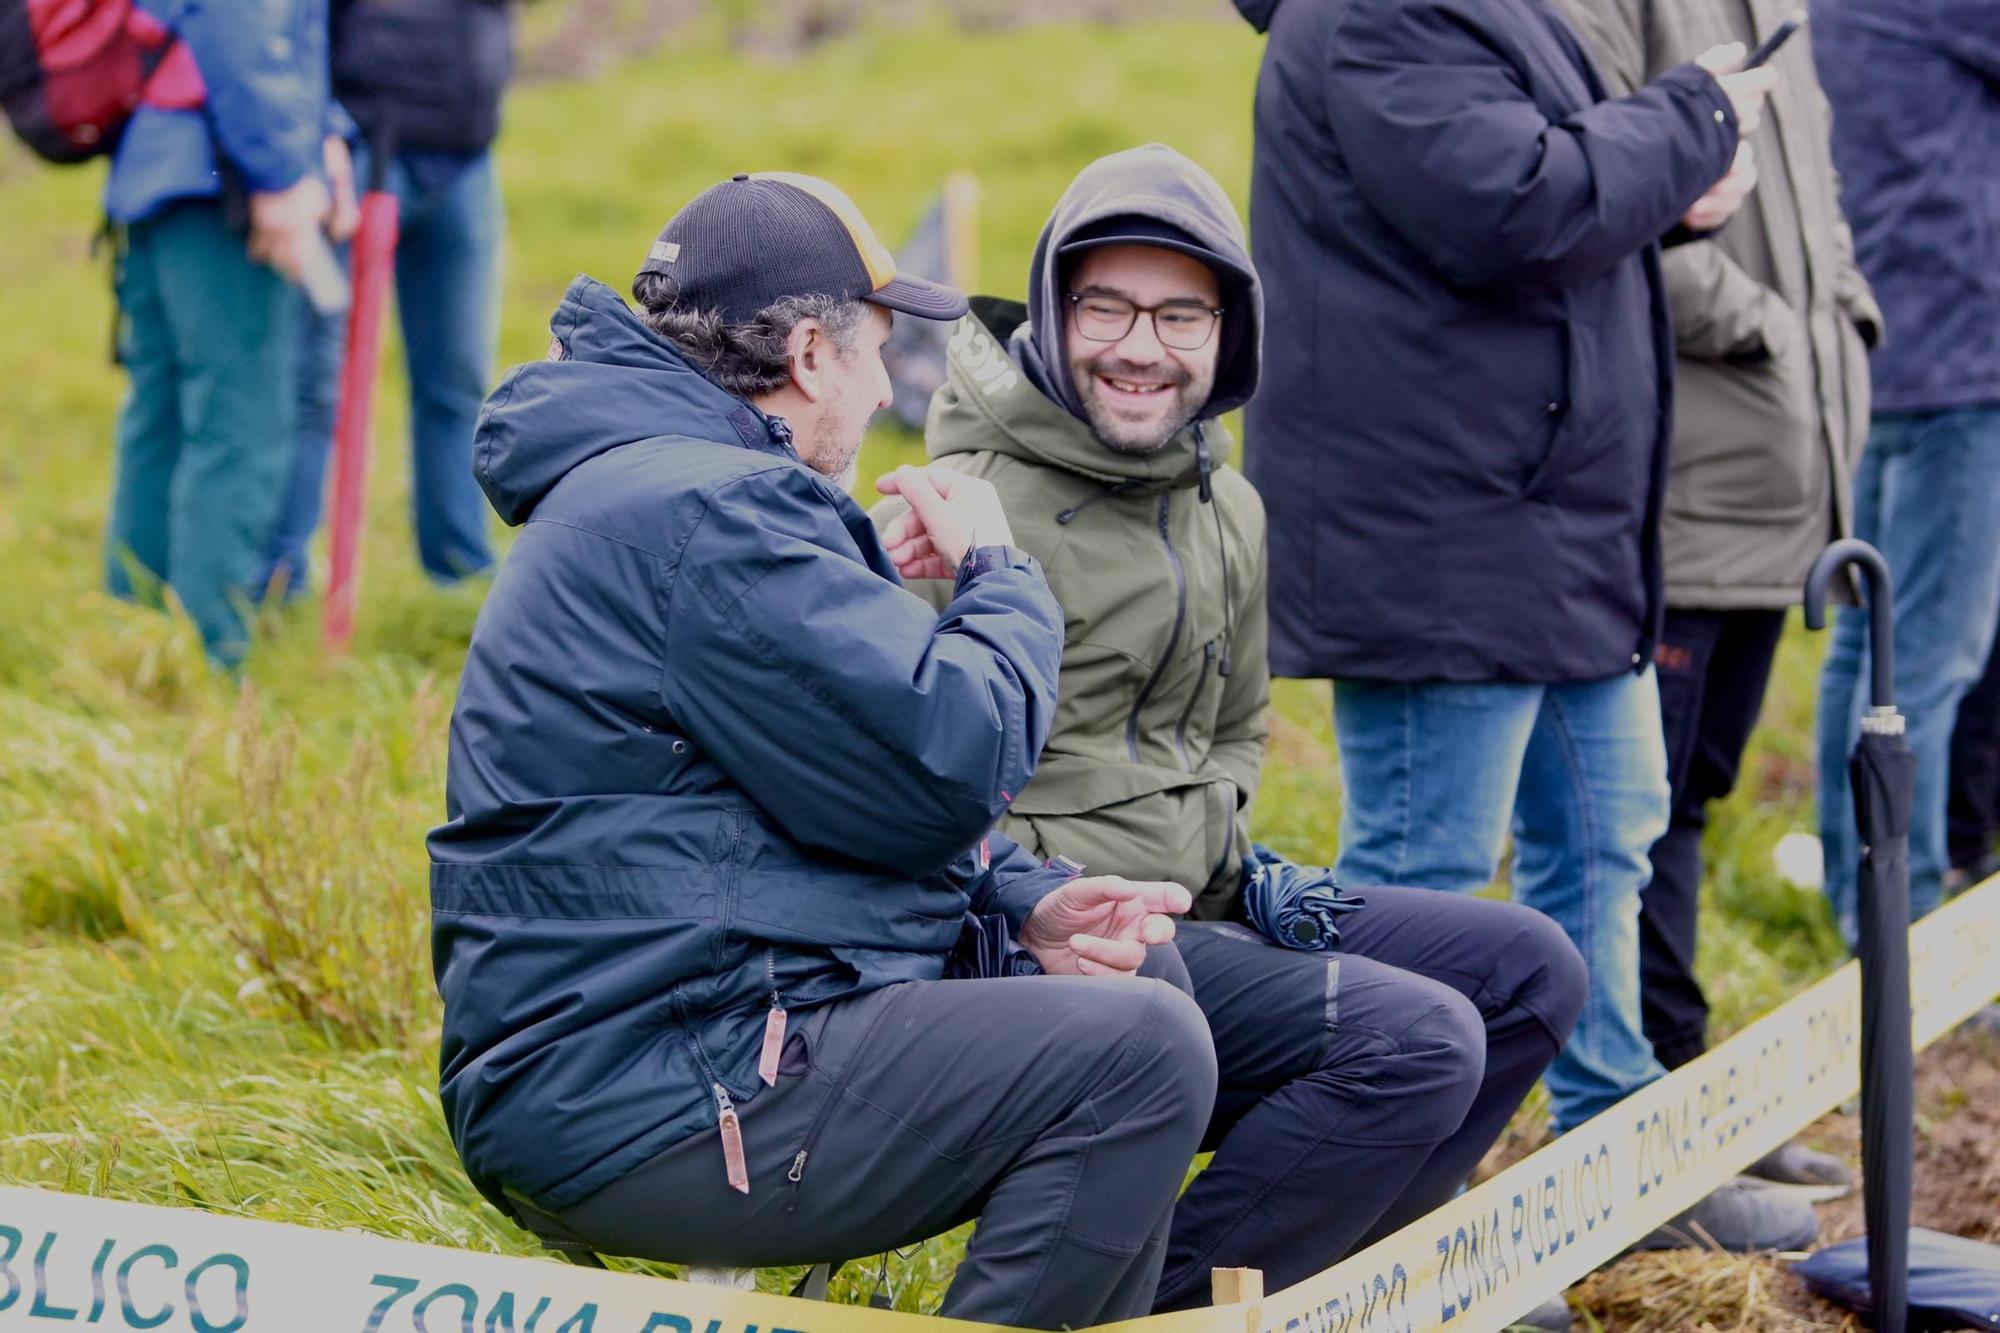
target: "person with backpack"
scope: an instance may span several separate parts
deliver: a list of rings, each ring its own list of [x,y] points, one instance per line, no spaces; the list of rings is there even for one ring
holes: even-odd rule
[[[209,658],[225,668],[240,664],[248,645],[246,613],[263,544],[275,519],[287,475],[297,293],[293,284],[324,242],[322,228],[352,229],[352,182],[327,81],[324,0],[272,0],[228,7],[199,0],[140,0],[136,5],[98,4],[67,34],[31,29],[39,50],[71,57],[49,80],[96,81],[108,108],[130,107],[129,117],[62,126],[61,139],[80,157],[102,149],[112,157],[103,206],[116,243],[117,350],[131,383],[117,420],[117,467],[107,528],[107,583],[114,595],[154,602],[169,588],[197,627]],[[75,64],[81,34],[102,32],[101,60]],[[75,102],[49,94],[39,106],[58,113]],[[10,89],[8,107],[18,129],[25,123]]]
[[[395,286],[410,396],[412,518],[421,568],[435,582],[446,585],[488,570],[494,560],[486,531],[487,506],[472,473],[471,451],[475,421],[490,380],[498,314],[497,270],[505,220],[491,148],[499,129],[502,97],[513,68],[514,18],[509,0],[332,0],[330,55],[333,94],[358,127],[354,156],[357,176],[395,195],[398,205]],[[296,440],[283,508],[267,545],[262,583],[295,597],[311,584],[307,547],[319,523],[345,345],[344,320],[306,308],[300,321]]]

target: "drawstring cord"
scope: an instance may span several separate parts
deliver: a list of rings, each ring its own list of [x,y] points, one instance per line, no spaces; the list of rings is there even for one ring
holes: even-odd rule
[[[1085,510],[1103,500],[1124,494],[1138,485],[1136,481],[1126,480],[1109,486],[1074,506],[1064,509],[1055,515],[1055,521],[1060,525],[1066,526]]]
[[[1231,646],[1233,638],[1233,585],[1227,554],[1226,539],[1219,506],[1214,503],[1211,480],[1212,462],[1202,423],[1198,421],[1193,426],[1199,471],[1198,489],[1200,502],[1209,505],[1216,527],[1225,601],[1225,621],[1218,672],[1221,677],[1228,678],[1232,672]]]

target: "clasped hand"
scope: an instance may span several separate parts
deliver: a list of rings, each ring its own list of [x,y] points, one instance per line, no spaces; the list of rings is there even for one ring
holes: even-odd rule
[[[1045,897],[1032,912],[1019,937],[1047,973],[1055,975],[1130,976],[1140,967],[1150,946],[1171,942],[1175,933],[1174,917],[1188,912],[1193,896],[1181,885],[1168,882],[1137,882],[1114,876],[1092,876],[1073,879]]]

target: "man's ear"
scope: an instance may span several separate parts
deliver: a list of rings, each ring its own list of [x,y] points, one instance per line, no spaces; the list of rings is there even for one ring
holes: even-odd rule
[[[827,363],[833,352],[832,344],[823,325],[816,319],[808,317],[798,320],[791,329],[787,341],[787,353],[794,385],[809,402],[819,403],[827,391],[826,375]]]

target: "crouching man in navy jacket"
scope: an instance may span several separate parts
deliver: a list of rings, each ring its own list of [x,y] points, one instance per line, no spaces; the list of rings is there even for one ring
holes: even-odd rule
[[[944,468],[906,469],[885,484],[910,502],[925,531],[902,554],[909,573],[953,572],[955,593],[941,614],[906,590],[867,518],[843,490],[868,418],[889,400],[880,348],[896,312],[943,320],[966,312],[962,294],[900,275],[845,195],[810,177],[759,174],[715,185],[666,224],[633,285],[644,312],[580,277],[555,313],[549,360],[512,371],[486,405],[474,453],[480,483],[505,521],[524,525],[476,628],[451,729],[447,823],[430,836],[436,975],[445,1003],[442,1098],[459,1154],[487,1198],[535,1231],[619,1254],[736,1268],[872,1255],[980,1218],[942,1313],[1036,1328],[1080,1327],[1145,1313],[1159,1278],[1171,1208],[1215,1096],[1215,1063],[1203,1016],[1185,993],[1134,973],[1191,903],[1186,889],[1046,868],[990,828],[1030,777],[1052,721],[1064,621],[1036,562],[1016,549],[992,486]],[[1002,920],[1023,951],[983,948],[984,967],[964,963],[969,913],[992,941]]]

